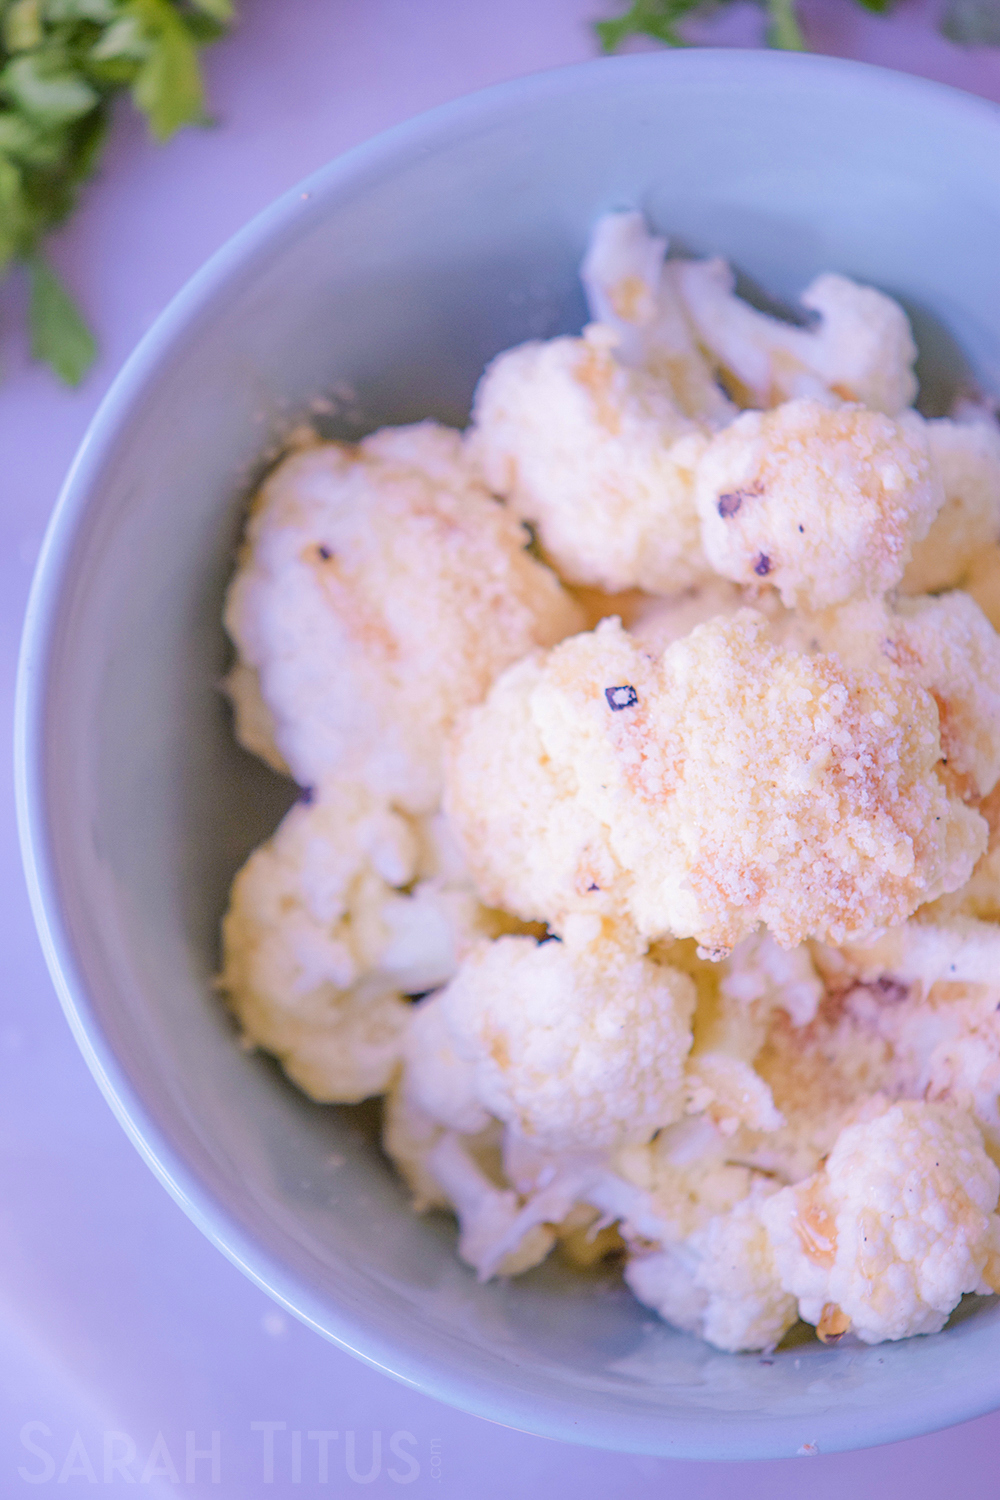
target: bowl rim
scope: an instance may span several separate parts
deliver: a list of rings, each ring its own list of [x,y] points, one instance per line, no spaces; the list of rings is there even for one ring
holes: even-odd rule
[[[680,1458],[741,1460],[794,1455],[803,1443],[804,1419],[783,1417],[711,1423],[664,1417],[630,1424],[618,1413],[574,1418],[571,1401],[543,1403],[476,1376],[457,1375],[432,1356],[403,1352],[367,1327],[364,1318],[314,1293],[234,1221],[156,1124],[97,1019],[61,912],[47,803],[44,747],[51,647],[79,527],[99,493],[99,478],[163,362],[239,268],[286,234],[321,193],[327,210],[385,168],[396,169],[441,142],[537,100],[576,93],[592,79],[613,70],[636,79],[667,74],[701,77],[812,74],[817,82],[838,77],[857,88],[879,90],[887,108],[898,98],[922,103],[1000,136],[1000,106],[949,85],[847,59],[740,49],[701,48],[594,59],[501,82],[430,109],[353,147],[287,190],[221,245],[171,299],[119,370],[88,426],[47,525],[26,608],[15,691],[14,771],[18,832],[31,906],[49,973],[78,1046],[111,1109],[140,1155],[179,1206],[217,1248],[278,1304],[331,1342],[374,1368],[456,1408],[535,1435],[610,1450]],[[855,1415],[850,1433],[837,1413],[810,1421],[807,1437],[822,1453],[862,1448],[929,1433],[1000,1408],[1000,1361],[995,1377],[949,1387],[921,1400]]]

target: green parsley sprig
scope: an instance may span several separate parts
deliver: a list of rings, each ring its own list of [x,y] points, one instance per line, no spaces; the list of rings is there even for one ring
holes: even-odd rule
[[[222,34],[233,17],[232,0],[0,0],[0,276],[18,262],[26,267],[30,285],[29,320],[33,355],[49,364],[66,383],[77,385],[93,362],[97,346],[85,320],[41,252],[44,239],[71,214],[82,186],[95,170],[106,135],[112,99],[127,89],[158,140],[165,140],[184,124],[206,122],[199,49]]]
[[[595,29],[604,51],[613,52],[630,36],[645,35],[677,48],[687,44],[678,27],[689,17],[706,17],[728,0],[633,0],[620,16],[596,23]],[[1000,0],[949,0],[939,28],[951,40],[970,45],[1000,45]],[[805,50],[807,45],[798,20],[796,0],[760,0],[767,15],[767,39],[770,46],[792,50]],[[856,0],[864,9],[877,14],[888,14],[894,0]]]

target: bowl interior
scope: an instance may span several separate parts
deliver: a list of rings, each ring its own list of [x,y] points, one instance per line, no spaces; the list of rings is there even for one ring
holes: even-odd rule
[[[320,395],[320,420],[338,436],[430,415],[461,424],[484,361],[519,340],[579,329],[585,313],[575,273],[591,222],[607,208],[639,206],[686,251],[723,253],[769,292],[791,299],[817,271],[836,268],[902,297],[921,336],[927,407],[942,410],[955,383],[971,377],[1000,392],[1000,124],[993,108],[928,84],[826,59],[695,52],[595,64],[522,81],[443,109],[352,154],[290,195],[223,251],[167,312],[121,377],[89,436],[48,539],[30,614],[22,676],[21,789],[34,894],[51,961],[82,1046],[128,1128],[178,1199],[235,1260],[321,1332],[440,1397],[513,1425],[594,1444],[693,1457],[749,1457],[858,1446],[928,1430],[1000,1405],[1000,1313],[991,1301],[965,1310],[940,1337],[863,1350],[802,1345],[769,1359],[722,1355],[661,1325],[616,1285],[572,1280],[547,1266],[511,1284],[480,1286],[456,1258],[447,1219],[417,1219],[373,1143],[372,1112],[313,1107],[264,1059],[243,1054],[211,989],[219,919],[233,872],[289,804],[290,787],[236,748],[216,686],[228,662],[219,609],[248,486],[267,446]]]

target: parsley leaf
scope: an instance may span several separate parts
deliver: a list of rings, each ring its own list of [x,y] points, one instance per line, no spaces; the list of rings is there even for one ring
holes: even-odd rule
[[[594,24],[604,52],[615,51],[627,37],[634,35],[646,35],[675,47],[686,45],[676,29],[679,21],[702,8],[703,0],[634,0],[629,9],[619,18]]]
[[[149,41],[149,54],[140,66],[132,91],[135,102],[147,115],[154,135],[160,140],[167,140],[180,126],[204,119],[204,97],[196,46],[175,7],[167,0],[132,0],[128,10],[140,23]]]
[[[33,357],[48,363],[64,382],[72,386],[78,385],[90,368],[96,355],[96,343],[72,299],[50,266],[37,254],[27,261],[30,283],[29,322]]]
[[[780,49],[801,51],[806,50],[806,44],[799,25],[795,9],[795,0],[767,0],[768,24],[768,41],[771,46]]]
[[[230,23],[234,16],[232,0],[192,0],[192,4],[199,10],[223,25]]]
[[[677,29],[677,23],[691,15],[703,17],[711,14],[721,0],[635,0],[621,16],[596,23],[595,28],[604,51],[613,52],[631,35],[646,35],[673,46],[685,45],[684,39]],[[807,46],[799,24],[795,0],[760,0],[767,13],[767,38],[770,46],[787,50],[805,50]],[[948,15],[992,12],[1000,27],[1000,0],[952,0],[952,9]],[[865,9],[884,15],[892,8],[894,0],[857,0]],[[978,19],[972,25],[982,34],[985,28]],[[955,36],[946,22],[943,28],[947,35]]]
[[[31,288],[29,317],[33,352],[70,383],[77,383],[93,360],[95,345],[80,312],[39,252],[46,237],[70,214],[101,153],[113,98],[128,88],[156,138],[164,141],[183,125],[206,120],[198,49],[222,34],[233,17],[232,0],[0,0],[0,276],[13,260],[27,266]]]

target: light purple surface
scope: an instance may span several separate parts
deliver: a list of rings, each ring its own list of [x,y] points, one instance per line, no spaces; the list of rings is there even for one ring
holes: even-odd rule
[[[452,1411],[369,1370],[285,1317],[203,1239],[147,1172],[110,1115],[71,1040],[43,965],[28,913],[9,795],[0,808],[0,902],[6,915],[0,1024],[0,1345],[3,1363],[0,1495],[35,1493],[48,1465],[20,1441],[26,1423],[43,1423],[26,1436],[52,1457],[58,1492],[90,1491],[89,1463],[100,1491],[242,1497],[408,1493],[491,1500],[512,1496],[711,1497],[880,1497],[994,1496],[1000,1413],[928,1438],[868,1452],[753,1465],[696,1464],[596,1453],[526,1436]],[[243,0],[242,27],[210,57],[210,88],[220,127],[154,149],[131,112],[123,109],[103,174],[56,250],[57,260],[102,334],[102,362],[80,393],[67,393],[27,361],[20,335],[21,288],[0,289],[0,493],[0,651],[8,735],[19,625],[35,553],[65,470],[109,379],[170,296],[224,239],[285,188],[341,150],[420,110],[492,82],[593,55],[589,21],[620,7],[592,0]],[[892,22],[868,16],[846,0],[804,0],[803,13],[817,49],[905,68],[1000,99],[1000,54],[960,49],[936,37],[929,22],[938,6],[902,0]],[[760,32],[757,7],[740,5],[726,13],[710,34],[728,44],[753,44]],[[220,1476],[213,1484],[209,1457],[196,1458],[193,1483],[187,1480],[186,1433],[201,1451],[219,1434]],[[332,1431],[328,1483],[319,1484],[317,1431]],[[273,1480],[268,1483],[264,1432],[253,1423],[276,1423]],[[381,1473],[366,1485],[375,1430],[385,1448]],[[137,1449],[137,1458],[105,1476],[105,1443],[113,1460]],[[295,1482],[292,1433],[301,1432],[301,1481]],[[419,1467],[387,1451],[392,1433],[405,1433],[397,1444]],[[348,1432],[354,1433],[355,1475],[348,1473]],[[148,1462],[159,1432],[161,1462]]]

